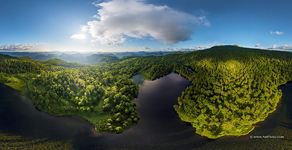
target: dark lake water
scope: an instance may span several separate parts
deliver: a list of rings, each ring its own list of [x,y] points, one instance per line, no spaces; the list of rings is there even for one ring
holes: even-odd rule
[[[72,139],[73,146],[77,149],[185,149],[204,148],[204,145],[214,141],[195,134],[195,129],[180,120],[172,106],[177,103],[177,99],[185,88],[191,84],[188,80],[177,74],[172,73],[162,78],[152,81],[145,81],[139,85],[139,95],[134,101],[137,105],[137,110],[140,117],[139,123],[130,129],[120,134],[103,134],[97,133],[92,125],[77,117],[54,117],[39,111],[34,107],[30,99],[23,97],[20,92],[0,83],[0,131],[13,134],[61,140],[66,139]],[[276,118],[280,115],[278,110],[272,114],[253,131],[248,135],[236,138],[232,137],[224,137],[215,141],[250,141],[249,135],[263,135],[270,129],[274,127]],[[292,84],[283,87],[283,99],[280,103],[278,109],[280,109],[283,101],[285,101],[285,97],[290,100],[292,95],[288,96],[284,94],[292,90]]]

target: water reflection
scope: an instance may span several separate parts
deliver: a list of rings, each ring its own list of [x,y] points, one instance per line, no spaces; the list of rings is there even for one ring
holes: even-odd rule
[[[132,77],[132,78],[135,83],[140,85],[141,84],[144,82],[144,78],[143,75],[136,75]]]
[[[265,122],[258,124],[261,125],[248,135],[240,137],[224,137],[214,141],[210,141],[205,138],[195,134],[195,130],[190,126],[181,121],[173,109],[173,105],[177,103],[177,99],[185,88],[191,84],[188,80],[177,74],[172,73],[162,78],[152,81],[145,81],[139,85],[139,95],[134,101],[137,105],[137,110],[141,119],[138,124],[121,134],[103,134],[97,133],[89,123],[77,117],[54,117],[46,114],[35,109],[30,99],[21,96],[19,92],[0,83],[0,131],[8,133],[14,133],[20,135],[39,137],[44,137],[54,139],[72,139],[75,149],[164,149],[186,149],[203,148],[204,144],[215,143],[215,148],[218,143],[226,141],[234,142],[235,141],[250,141],[249,135],[265,135],[272,128],[276,118],[279,116],[281,111],[277,111],[268,117]],[[286,98],[292,97],[292,95],[287,95],[287,90],[292,89],[292,86],[286,86],[283,91],[283,99],[280,103]]]

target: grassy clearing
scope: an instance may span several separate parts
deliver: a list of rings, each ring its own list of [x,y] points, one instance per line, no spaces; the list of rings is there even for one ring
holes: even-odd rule
[[[22,95],[26,95],[28,92],[27,86],[25,82],[19,79],[16,79],[19,81],[15,83],[3,83],[8,86],[9,86],[14,89],[21,91]]]

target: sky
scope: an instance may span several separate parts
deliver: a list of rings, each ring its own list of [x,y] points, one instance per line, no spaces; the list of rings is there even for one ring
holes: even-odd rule
[[[292,12],[291,8],[292,4],[291,0],[244,0],[239,1],[229,0],[148,0],[100,0],[96,1],[90,0],[52,0],[48,1],[42,0],[0,0],[0,51],[68,51],[91,52],[152,51],[161,51],[192,50],[209,48],[215,45],[231,45],[236,44],[240,46],[263,49],[292,50]]]

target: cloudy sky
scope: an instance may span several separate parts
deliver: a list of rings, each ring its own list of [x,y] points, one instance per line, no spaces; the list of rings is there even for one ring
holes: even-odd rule
[[[101,0],[97,1],[87,0],[52,0],[48,1],[40,0],[0,0],[0,51],[79,51],[83,52],[92,51],[145,51],[168,50],[197,49],[201,49],[215,45],[231,45],[236,44],[241,46],[262,48],[287,50],[292,49],[292,11],[291,9],[292,1],[288,0],[247,0],[243,1],[225,0],[144,0]]]

